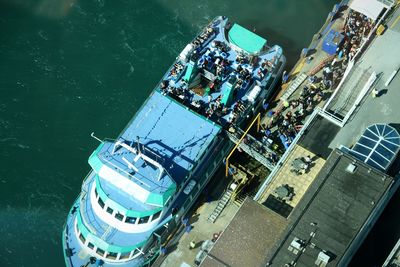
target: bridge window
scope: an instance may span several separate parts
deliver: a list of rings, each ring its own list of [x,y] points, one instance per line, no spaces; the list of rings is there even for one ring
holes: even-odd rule
[[[113,213],[113,209],[109,207],[108,206],[106,210],[108,212],[106,213],[112,214]]]
[[[152,221],[153,220],[155,220],[159,218],[161,214],[161,210],[159,211],[153,215]]]
[[[105,252],[105,251],[99,248],[97,248],[96,253],[101,256],[103,256]]]
[[[94,249],[94,246],[90,241],[87,246],[91,249]]]
[[[130,252],[124,252],[126,253],[121,253],[120,258],[121,259],[128,259],[130,255]]]
[[[150,217],[148,216],[143,217],[139,218],[139,224],[143,224],[148,222]]]
[[[139,246],[138,248],[137,248],[134,250],[132,258],[134,258],[141,254],[140,248],[141,249]]]
[[[133,217],[126,217],[125,223],[126,221],[126,223],[135,224],[137,218]]]
[[[122,216],[124,215],[118,212],[115,214],[115,218],[121,221],[123,221],[124,216]]]
[[[114,261],[117,257],[118,253],[114,252],[108,252],[107,256],[105,257],[109,259],[114,259]]]
[[[80,233],[79,238],[83,244],[84,244],[86,240],[82,233]]]
[[[105,204],[101,198],[99,196],[98,203],[101,207],[102,208],[104,208]]]

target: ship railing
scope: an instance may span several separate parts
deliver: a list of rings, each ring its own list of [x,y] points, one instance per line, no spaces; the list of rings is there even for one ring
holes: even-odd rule
[[[89,212],[89,207],[87,206],[92,204],[91,203],[90,199],[87,199],[88,197],[90,198],[89,186],[88,182],[85,187],[81,191],[79,203],[80,203],[80,212],[82,220],[86,226],[92,233],[97,234],[97,230],[91,226],[97,223],[104,232],[106,230],[107,226],[106,224],[101,224],[98,221],[94,222],[94,220],[89,218],[88,216]]]
[[[102,157],[102,159],[116,169],[119,173],[127,175],[128,177],[138,181],[139,183],[144,185],[149,188],[151,188],[151,186],[143,181],[146,180],[153,182],[148,178],[139,173],[136,173],[144,179],[140,179],[136,177],[129,172],[130,170],[128,166],[124,169],[120,167],[113,163],[105,157],[102,156],[110,156],[116,161],[120,163],[125,166],[127,164],[124,162],[120,161],[114,157],[113,156],[109,151],[105,151],[100,154]],[[143,155],[145,155],[158,163],[162,166],[163,166],[164,162],[165,162],[162,157],[155,152],[143,145],[142,146],[141,150]],[[171,179],[173,178],[170,174],[166,168],[163,168],[164,172],[166,172]],[[105,140],[106,141],[115,142],[118,140],[115,140],[108,138],[103,140]],[[145,153],[142,152],[144,151]]]
[[[112,162],[104,157],[102,157],[102,159],[113,167],[119,172],[119,173],[124,174],[129,178],[133,178],[132,179],[137,181],[140,185],[144,185],[148,188],[150,189],[152,187],[147,183],[144,181],[148,181],[154,183],[153,181],[139,173],[135,173],[139,176],[143,178],[141,179],[136,177],[127,171],[128,170],[130,170],[128,166],[126,169],[123,169],[116,165]],[[172,177],[168,171],[167,172],[166,168],[163,168],[163,169],[168,175],[172,180]],[[103,152],[108,155],[112,156],[108,151]],[[122,162],[117,160],[114,157],[114,160],[119,162],[122,164],[126,164]]]
[[[85,177],[83,180],[82,185],[82,191],[83,191],[87,192],[88,190],[88,186],[91,181],[91,180],[94,176],[94,175],[93,171],[90,171]]]
[[[139,183],[146,186],[146,187],[151,188],[151,186],[143,181],[143,178],[142,180],[136,177],[124,169],[123,169],[116,165],[112,162],[104,157],[102,157],[102,161],[103,160],[109,164],[110,166],[114,167],[116,171],[122,174],[125,174],[128,178],[132,178],[132,180],[136,180]],[[107,155],[113,156],[107,151],[105,151],[104,154],[109,154]],[[144,179],[149,180],[149,179],[143,176]],[[142,175],[138,173],[138,175],[142,176]],[[118,161],[115,159],[114,159],[114,160]],[[120,163],[124,164],[121,162],[120,162]],[[130,169],[128,168],[127,168],[128,170]]]
[[[246,137],[251,140],[249,140],[251,144],[254,144],[254,149],[260,153],[261,149],[265,149],[266,153],[274,154],[278,154],[277,153],[268,147],[264,146],[261,142],[254,137],[250,135],[246,135]],[[244,132],[243,130],[237,127],[234,127],[235,131],[229,133],[232,133],[236,139],[237,137],[238,141],[242,136]]]

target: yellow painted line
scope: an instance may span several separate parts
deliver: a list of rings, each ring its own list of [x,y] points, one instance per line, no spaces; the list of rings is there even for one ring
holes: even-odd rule
[[[400,14],[392,24],[390,27],[391,28],[393,28],[397,23],[400,19]]]
[[[307,58],[303,58],[292,72],[293,74],[296,73],[297,73],[301,70],[305,63],[306,59]]]

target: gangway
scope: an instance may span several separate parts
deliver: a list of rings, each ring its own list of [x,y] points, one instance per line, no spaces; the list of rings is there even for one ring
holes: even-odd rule
[[[276,166],[272,161],[271,156],[275,155],[277,156],[276,152],[275,152],[249,134],[246,134],[246,142],[240,142],[238,148],[242,149],[242,150],[255,159],[270,170],[271,170]],[[237,144],[239,142],[240,138],[244,133],[241,129],[237,128],[234,133],[227,131],[228,136],[231,141]],[[277,161],[278,159],[274,160]]]

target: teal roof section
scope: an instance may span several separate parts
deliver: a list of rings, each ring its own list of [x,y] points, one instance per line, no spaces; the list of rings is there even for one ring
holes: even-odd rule
[[[267,40],[248,30],[237,24],[234,24],[232,28],[230,30],[228,34],[229,36],[229,41],[233,44],[249,53],[253,54],[254,53],[258,53],[267,42]]]
[[[189,82],[191,81],[191,77],[193,76],[194,69],[194,65],[193,63],[189,63],[186,70],[185,74],[184,79],[185,80]]]
[[[161,194],[157,193],[152,193],[151,191],[146,201],[146,204],[152,205],[161,206],[163,207],[171,196],[175,193],[176,189],[176,184],[175,183],[171,184],[167,190]]]
[[[89,164],[93,169],[96,173],[98,173],[103,165],[103,164],[98,155],[99,151],[103,148],[104,144],[105,143],[101,143],[97,149],[93,152],[89,158],[88,162]]]
[[[233,98],[233,92],[232,85],[229,83],[225,83],[224,82],[223,87],[221,90],[223,93],[223,97],[221,102],[225,105],[229,105]]]

